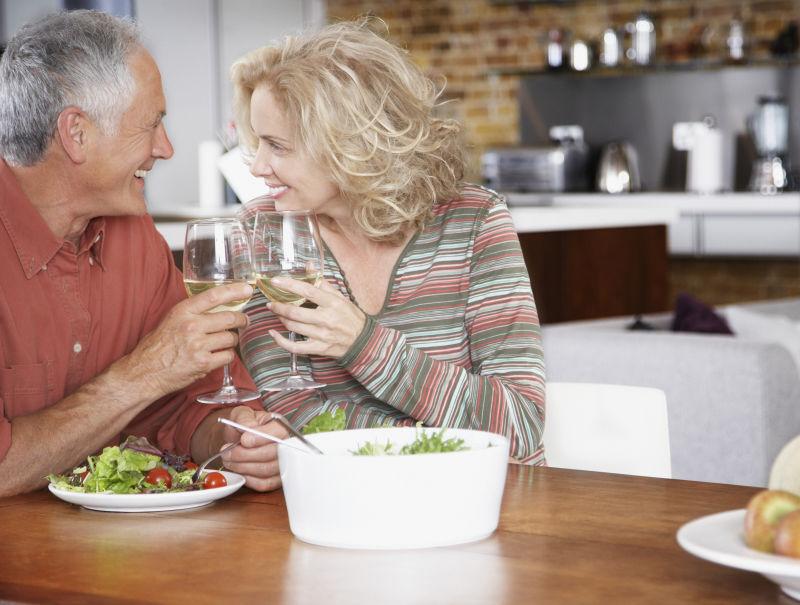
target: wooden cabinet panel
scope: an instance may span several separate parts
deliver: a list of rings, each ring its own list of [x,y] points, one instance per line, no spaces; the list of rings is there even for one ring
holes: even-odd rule
[[[664,311],[668,309],[668,272],[666,226],[635,227],[532,233],[524,233],[519,235],[525,261],[530,276],[541,324],[575,320]]]

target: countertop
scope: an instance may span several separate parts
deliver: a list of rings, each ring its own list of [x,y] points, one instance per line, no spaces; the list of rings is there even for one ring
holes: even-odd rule
[[[695,194],[683,192],[644,192],[628,194],[572,193],[561,194],[551,193],[504,193],[510,207],[587,207],[657,207],[675,210],[682,215],[697,214],[736,214],[775,215],[800,214],[800,192],[791,192],[774,195],[764,195],[746,192],[734,192],[714,194]]]
[[[552,196],[548,198],[519,198],[513,194],[509,201],[511,215],[518,232],[525,233],[653,225],[674,223],[680,214],[677,209],[661,205],[641,204],[626,204],[624,199],[616,203],[608,197],[603,204],[600,200],[582,202],[578,199],[562,201],[561,197],[570,198],[574,196]],[[212,209],[188,206],[167,209],[150,209],[157,227],[174,251],[182,249],[186,222],[191,219],[234,215],[239,206],[229,206]]]

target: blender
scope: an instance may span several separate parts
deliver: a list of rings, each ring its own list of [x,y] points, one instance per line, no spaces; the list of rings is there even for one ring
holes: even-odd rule
[[[788,145],[788,106],[783,98],[775,96],[763,96],[758,99],[759,107],[748,119],[748,128],[758,156],[753,165],[750,182],[750,190],[764,194],[775,194],[786,188],[787,182],[787,172],[784,164]]]

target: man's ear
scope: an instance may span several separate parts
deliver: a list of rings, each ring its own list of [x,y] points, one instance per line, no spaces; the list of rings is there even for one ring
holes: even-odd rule
[[[79,107],[69,106],[58,115],[56,136],[68,157],[76,164],[83,164],[86,160],[91,127],[91,121]]]

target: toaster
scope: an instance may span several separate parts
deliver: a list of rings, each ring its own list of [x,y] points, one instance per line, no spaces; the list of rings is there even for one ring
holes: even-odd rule
[[[483,182],[489,187],[498,191],[511,192],[551,192],[584,191],[588,190],[589,179],[587,173],[588,149],[583,140],[582,128],[576,126],[551,127],[550,136],[555,142],[551,145],[519,147],[509,147],[488,149],[482,156],[481,162]]]

